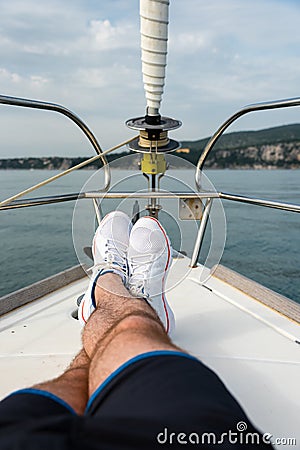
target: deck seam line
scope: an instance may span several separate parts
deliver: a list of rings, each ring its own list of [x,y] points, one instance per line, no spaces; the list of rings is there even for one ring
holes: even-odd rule
[[[299,338],[294,335],[271,323],[270,321],[263,318],[258,314],[241,305],[227,296],[218,292],[218,291],[212,289],[212,293],[216,295],[218,297],[222,299],[236,307],[242,311],[243,311],[257,320],[263,323],[268,326],[272,329],[280,334],[284,337],[290,340],[295,343],[300,340]],[[203,287],[205,287],[199,280],[191,277],[189,277],[189,280]],[[275,310],[272,311],[275,313]]]

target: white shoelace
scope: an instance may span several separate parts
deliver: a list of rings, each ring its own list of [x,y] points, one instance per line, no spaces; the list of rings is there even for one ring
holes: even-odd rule
[[[149,298],[149,294],[146,288],[148,278],[149,280],[149,275],[152,264],[153,254],[143,254],[141,255],[135,255],[133,259],[129,262],[131,270],[131,274],[128,285],[131,294],[135,296]],[[138,260],[142,258],[145,260],[145,258],[148,258],[147,262],[139,262]]]
[[[106,246],[104,261],[96,264],[89,269],[93,271],[93,273],[97,273],[102,269],[113,269],[121,273],[126,281],[128,277],[128,269],[126,259],[126,253],[127,247],[121,243],[118,243],[118,249],[116,248],[114,240],[108,238],[105,246]]]

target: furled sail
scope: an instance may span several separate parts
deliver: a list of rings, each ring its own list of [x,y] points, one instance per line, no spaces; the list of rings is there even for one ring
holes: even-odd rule
[[[164,88],[167,56],[168,29],[169,7],[169,0],[140,0],[141,36],[142,66],[143,80],[147,103],[147,115],[152,116],[158,116]]]

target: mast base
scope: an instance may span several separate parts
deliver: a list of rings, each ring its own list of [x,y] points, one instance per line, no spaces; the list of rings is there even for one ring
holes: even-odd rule
[[[126,124],[129,128],[140,131],[140,136],[127,145],[131,150],[142,153],[149,153],[153,152],[158,153],[167,153],[172,152],[181,147],[181,144],[174,140],[168,138],[168,131],[176,129],[182,125],[181,121],[166,117],[156,116],[160,119],[156,121],[150,121],[148,116],[140,117],[127,120]]]
[[[150,141],[152,142],[152,146],[148,147],[141,146],[139,142],[140,142],[140,137],[137,137],[137,138],[130,142],[127,146],[130,150],[141,153],[149,153],[153,152],[158,153],[169,153],[173,152],[181,147],[181,144],[177,141],[170,139],[168,139],[168,143],[161,147],[159,147],[154,144],[158,141]]]

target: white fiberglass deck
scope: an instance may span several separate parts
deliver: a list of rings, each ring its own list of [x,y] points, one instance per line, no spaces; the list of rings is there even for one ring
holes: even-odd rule
[[[201,268],[191,270],[186,278],[167,295],[175,313],[176,323],[175,342],[198,357],[218,374],[229,389],[243,406],[252,421],[262,430],[280,438],[295,438],[298,444],[284,448],[300,448],[300,434],[299,423],[300,401],[299,378],[300,370],[300,345],[294,341],[300,341],[300,326],[222,281],[212,276],[203,287],[199,281]],[[75,307],[77,297],[85,291],[88,280],[82,279],[17,310],[5,315],[0,319],[1,343],[1,380],[0,393],[1,397],[18,388],[27,387],[34,383],[56,376],[63,370],[80,347],[80,324],[70,316]],[[187,266],[188,262],[186,258],[176,260],[169,277],[169,284],[182,273],[182,268]]]

